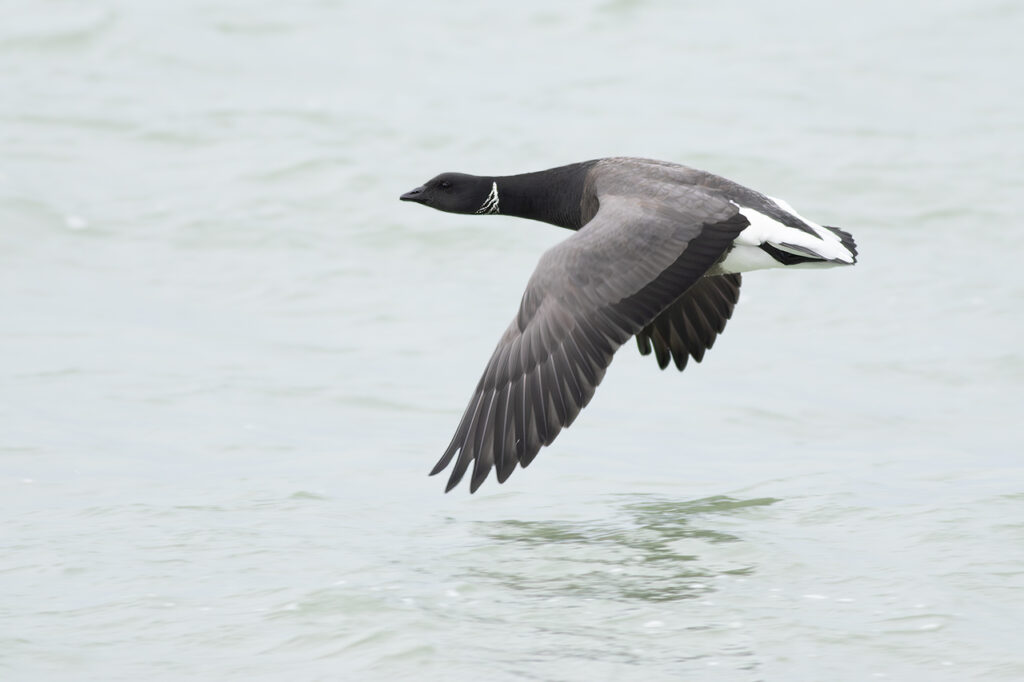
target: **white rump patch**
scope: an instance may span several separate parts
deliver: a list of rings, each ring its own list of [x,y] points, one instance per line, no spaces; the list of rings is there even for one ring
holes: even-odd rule
[[[499,213],[499,200],[497,184],[495,180],[492,184],[491,190],[483,205],[476,212],[476,214],[495,214]]]
[[[719,270],[723,273],[739,273],[768,268],[781,267],[783,266],[758,246],[742,245],[737,237],[735,245],[729,252],[724,260],[719,263]]]
[[[807,219],[801,215],[789,204],[784,200],[769,196],[768,198],[778,206],[810,227],[823,239],[827,241],[832,241],[841,244],[839,236],[833,232],[814,222]],[[852,262],[852,254],[850,254],[850,262]],[[844,253],[847,250],[843,248]]]
[[[724,272],[737,272],[774,267],[824,267],[854,263],[854,255],[842,244],[838,235],[827,229],[802,217],[785,201],[768,197],[779,207],[807,225],[814,234],[795,228],[789,227],[754,209],[737,205],[739,211],[751,224],[737,236],[734,242],[735,246],[720,266]],[[760,248],[765,242],[782,251],[800,255],[820,258],[821,262],[802,263],[792,266],[784,266]]]

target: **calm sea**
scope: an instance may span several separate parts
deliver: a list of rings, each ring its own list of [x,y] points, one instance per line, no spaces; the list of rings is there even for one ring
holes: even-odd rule
[[[1007,1],[877,2],[456,2],[16,0],[2,4],[0,28],[0,680],[90,680],[737,680],[1024,680],[1024,223],[1024,97],[1020,85],[1024,7]],[[531,467],[472,496],[425,475],[444,448],[539,255],[568,233],[524,220],[447,215],[399,202],[397,196],[443,170],[506,175],[610,155],[648,156],[703,167],[787,200],[810,218],[854,232],[862,254],[856,268],[748,274],[734,319],[701,365],[665,372],[626,345],[587,411]]]

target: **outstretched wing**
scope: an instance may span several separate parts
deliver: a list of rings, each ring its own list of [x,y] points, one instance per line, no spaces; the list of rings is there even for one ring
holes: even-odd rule
[[[476,490],[494,467],[500,483],[505,481],[518,464],[527,467],[542,446],[550,444],[590,401],[616,350],[631,337],[640,332],[708,270],[749,223],[730,202],[696,188],[682,193],[667,187],[644,196],[601,195],[599,211],[585,227],[544,254],[529,281],[517,315],[499,341],[448,448],[430,474],[441,472],[455,459],[446,490],[451,490],[463,477],[472,461],[471,493]]]
[[[741,274],[729,274],[701,278],[681,296],[664,310],[655,320],[636,335],[640,353],[647,356],[653,350],[660,368],[664,370],[672,359],[680,372],[685,368],[690,357],[699,362],[703,359],[705,352],[711,348],[718,334],[722,332],[738,300],[741,281]]]

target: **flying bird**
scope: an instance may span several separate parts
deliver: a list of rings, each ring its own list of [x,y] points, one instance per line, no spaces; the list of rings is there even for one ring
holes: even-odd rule
[[[855,264],[857,252],[853,236],[839,228],[819,225],[801,216],[786,202],[754,191],[720,176],[678,164],[637,158],[603,158],[520,175],[495,176],[443,173],[399,198],[451,213],[507,215],[543,221],[575,232],[543,254],[528,282],[518,312],[497,344],[450,444],[430,474],[435,475],[454,463],[445,491],[455,488],[473,463],[469,490],[474,493],[493,468],[502,484],[518,465],[527,467],[543,446],[550,445],[562,429],[569,426],[591,399],[617,349],[634,336],[643,356],[653,353],[662,370],[672,362],[681,372],[691,357],[698,363],[724,328],[738,299],[742,272],[773,267],[826,267]]]

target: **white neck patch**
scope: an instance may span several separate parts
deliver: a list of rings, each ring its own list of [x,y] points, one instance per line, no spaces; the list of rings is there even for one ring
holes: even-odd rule
[[[492,187],[488,196],[482,206],[476,212],[476,214],[495,214],[499,213],[499,199],[497,183],[496,181],[492,183]]]

